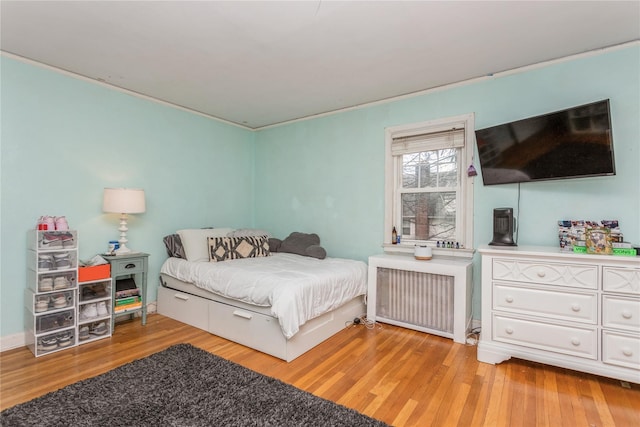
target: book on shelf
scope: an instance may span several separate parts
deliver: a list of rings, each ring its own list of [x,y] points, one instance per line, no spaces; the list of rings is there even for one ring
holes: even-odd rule
[[[141,297],[139,296],[132,296],[134,297],[118,298],[115,301],[115,305],[116,307],[133,303],[141,302]]]
[[[617,248],[632,248],[633,246],[631,243],[627,242],[612,242],[612,246],[614,249]]]
[[[116,306],[114,309],[114,313],[118,313],[123,312],[128,310],[137,309],[142,307],[142,303],[140,300],[139,302],[131,303],[123,305]]]
[[[134,289],[127,290],[121,291],[116,291],[115,296],[117,298],[123,298],[135,296],[139,296],[140,294],[140,290],[136,288]]]
[[[137,288],[137,286],[133,278],[126,278],[122,279],[117,279],[116,282],[116,291],[123,291]]]

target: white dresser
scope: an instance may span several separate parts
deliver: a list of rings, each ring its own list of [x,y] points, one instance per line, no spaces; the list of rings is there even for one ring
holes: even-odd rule
[[[550,247],[501,247],[487,246],[479,249],[482,257],[482,330],[477,356],[479,361],[494,364],[515,357],[632,382],[640,384],[640,257],[574,254]]]

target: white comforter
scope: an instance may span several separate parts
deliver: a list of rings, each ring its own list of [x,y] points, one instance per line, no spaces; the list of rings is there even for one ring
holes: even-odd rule
[[[219,295],[259,306],[271,307],[271,313],[278,319],[285,337],[290,339],[305,322],[338,307],[357,296],[365,294],[367,286],[367,266],[365,262],[338,258],[327,258],[323,260],[286,253],[275,253],[271,256],[242,259],[219,262],[191,262],[176,258],[168,258],[161,268],[161,272],[185,282],[190,283]]]

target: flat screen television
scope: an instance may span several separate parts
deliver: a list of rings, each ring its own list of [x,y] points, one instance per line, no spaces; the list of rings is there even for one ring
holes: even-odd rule
[[[601,101],[482,129],[475,131],[480,165],[484,184],[489,185],[598,176],[615,175],[615,169],[609,100]]]

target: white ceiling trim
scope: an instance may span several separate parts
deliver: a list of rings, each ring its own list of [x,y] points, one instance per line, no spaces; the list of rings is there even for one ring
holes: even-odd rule
[[[235,127],[251,131],[259,131],[333,115],[398,101],[467,85],[491,79],[520,73],[582,58],[586,58],[635,46],[640,46],[640,40],[637,40],[621,44],[572,55],[499,72],[485,76],[474,78],[389,98],[361,104],[272,124],[253,128],[249,127],[192,109],[124,88],[49,65],[14,54],[0,50],[0,55],[25,63],[45,69],[80,80],[91,83],[139,98],[190,113]]]
[[[213,117],[254,129],[337,112],[423,93],[428,90],[554,59],[640,40],[640,2],[634,1],[434,1],[180,1],[56,1],[0,0],[1,25],[0,46],[1,50]]]
[[[520,73],[578,59],[596,56],[608,52],[624,49],[633,46],[640,46],[640,41],[633,41],[617,45],[554,59],[538,63],[499,72],[493,73],[487,76],[477,77],[461,81],[402,95],[349,107],[308,116],[279,123],[258,127],[252,130],[262,130],[313,119],[383,104],[411,98],[467,85],[491,79]]]
[[[201,116],[210,119],[240,128],[248,130],[257,130],[249,127],[195,110],[156,98],[95,79],[90,78],[83,75],[66,70],[46,64],[27,58],[0,50],[0,55],[25,63],[45,69],[70,77],[83,81],[91,83],[139,98],[173,108]]]

